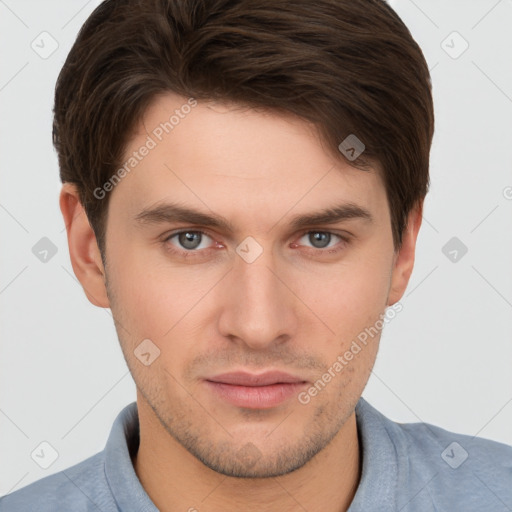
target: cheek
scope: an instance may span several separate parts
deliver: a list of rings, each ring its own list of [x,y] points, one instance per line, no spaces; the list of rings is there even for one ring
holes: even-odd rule
[[[109,286],[115,298],[112,305],[112,312],[125,327],[134,343],[142,339],[160,335],[157,320],[167,312],[168,323],[172,323],[172,298],[163,281],[155,271],[153,263],[144,258],[144,251],[133,243],[127,243],[126,238],[117,240],[114,234],[111,240],[111,247],[108,253],[108,278]]]
[[[162,348],[177,336],[182,340],[185,335],[188,323],[204,310],[209,292],[222,275],[214,272],[193,272],[168,262],[155,247],[151,248],[132,247],[117,254],[112,250],[112,271],[109,271],[109,285],[115,293],[115,314],[130,333],[129,337],[136,343],[146,338],[152,339]]]
[[[385,309],[390,280],[389,269],[382,257],[365,257],[361,255],[356,261],[337,266],[333,266],[320,274],[315,273],[297,280],[297,296],[304,297],[304,301],[317,317],[324,321],[335,333],[338,340],[345,341],[352,336],[357,336],[358,332],[366,327],[375,323],[379,316]]]

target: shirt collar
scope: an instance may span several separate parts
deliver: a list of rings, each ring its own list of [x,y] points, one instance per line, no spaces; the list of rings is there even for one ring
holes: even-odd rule
[[[136,402],[132,402],[121,411],[115,420],[105,448],[105,472],[108,483],[119,508],[122,512],[134,511],[147,512],[159,512],[144,489],[134,470],[131,456],[137,451],[139,444],[139,422]]]
[[[362,465],[361,478],[353,500],[347,512],[365,512],[369,510],[374,510],[378,502],[379,512],[393,512],[397,511],[396,498],[396,489],[398,478],[398,460],[395,445],[390,436],[389,429],[396,428],[395,424],[367,402],[364,398],[360,397],[355,409],[356,415],[356,422],[359,439],[359,448],[362,452]]]
[[[362,465],[361,478],[354,498],[347,512],[361,512],[370,510],[379,502],[379,512],[392,512],[396,510],[395,492],[398,478],[398,461],[395,448],[388,431],[394,424],[365,400],[361,396],[355,408],[357,429],[359,438],[359,448],[362,452]],[[132,402],[121,411],[115,420],[105,448],[105,474],[113,495],[121,511],[159,512],[144,489],[135,472],[131,458],[137,451],[139,444],[139,422],[136,402]]]

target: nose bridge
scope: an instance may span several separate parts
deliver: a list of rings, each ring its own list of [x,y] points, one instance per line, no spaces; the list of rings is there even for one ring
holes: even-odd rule
[[[263,348],[267,346],[293,334],[295,326],[295,320],[293,300],[294,296],[282,281],[286,282],[285,276],[279,276],[282,268],[276,261],[271,247],[253,239],[247,239],[238,246],[227,292],[229,296],[221,313],[221,328],[224,335],[238,338],[253,348]]]

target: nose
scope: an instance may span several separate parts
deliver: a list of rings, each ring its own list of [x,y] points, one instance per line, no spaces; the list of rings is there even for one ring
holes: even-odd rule
[[[218,327],[222,335],[256,350],[270,349],[272,345],[281,344],[293,337],[297,329],[300,311],[300,301],[294,293],[290,269],[285,267],[285,262],[275,263],[271,249],[264,249],[261,255],[251,264],[236,254],[232,270],[224,281],[220,299],[222,301]]]

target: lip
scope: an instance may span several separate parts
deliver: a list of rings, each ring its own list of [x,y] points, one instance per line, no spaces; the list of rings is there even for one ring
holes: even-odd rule
[[[214,382],[242,386],[265,386],[274,384],[285,383],[289,384],[298,383],[304,383],[306,380],[281,371],[269,371],[259,374],[255,374],[240,371],[221,374],[211,377],[205,380]]]
[[[208,388],[215,396],[236,406],[252,409],[268,409],[279,405],[299,393],[308,383],[302,379],[281,371],[271,371],[261,374],[252,374],[244,372],[232,372],[214,376],[204,381]]]

